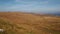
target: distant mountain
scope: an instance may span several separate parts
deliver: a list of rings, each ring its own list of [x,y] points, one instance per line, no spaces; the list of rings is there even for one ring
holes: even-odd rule
[[[60,11],[56,11],[54,12],[52,11],[51,13],[47,12],[49,13],[44,13],[50,15],[60,16]]]
[[[57,16],[60,16],[60,11],[58,11],[56,12],[52,13]]]
[[[60,13],[56,13],[54,14],[60,16]]]

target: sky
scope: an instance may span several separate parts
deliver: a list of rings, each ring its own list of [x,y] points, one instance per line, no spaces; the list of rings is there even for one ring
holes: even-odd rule
[[[53,12],[60,11],[60,0],[0,0],[0,11],[19,11],[32,12]]]

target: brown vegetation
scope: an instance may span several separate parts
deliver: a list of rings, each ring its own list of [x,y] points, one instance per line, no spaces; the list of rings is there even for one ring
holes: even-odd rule
[[[0,30],[1,28],[4,29],[7,34],[60,34],[60,17],[54,16],[47,16],[41,15],[31,14],[18,12],[0,12]]]

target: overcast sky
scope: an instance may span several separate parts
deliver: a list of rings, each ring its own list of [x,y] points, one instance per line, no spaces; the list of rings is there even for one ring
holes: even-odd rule
[[[60,11],[60,0],[0,0],[0,11],[20,11],[33,12],[51,12]]]

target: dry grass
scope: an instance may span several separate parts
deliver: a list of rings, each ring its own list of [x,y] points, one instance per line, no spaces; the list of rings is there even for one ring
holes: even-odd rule
[[[0,12],[0,28],[4,29],[6,34],[60,34],[60,17],[54,16],[46,16],[42,15],[44,16],[40,15],[30,14],[18,12]]]

